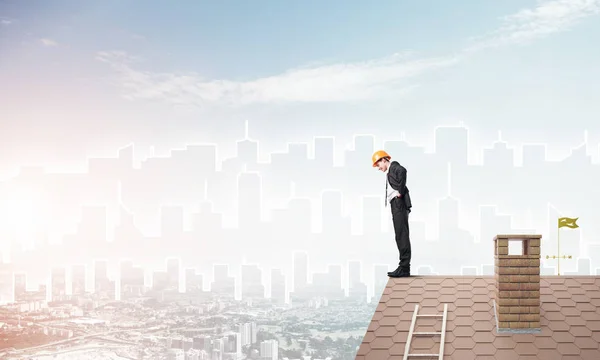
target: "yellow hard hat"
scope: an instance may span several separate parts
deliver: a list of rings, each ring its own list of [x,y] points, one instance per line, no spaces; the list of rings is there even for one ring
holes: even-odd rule
[[[377,166],[377,162],[384,158],[385,158],[390,161],[391,157],[386,151],[382,150],[377,150],[372,156],[372,161],[373,167],[376,167]]]

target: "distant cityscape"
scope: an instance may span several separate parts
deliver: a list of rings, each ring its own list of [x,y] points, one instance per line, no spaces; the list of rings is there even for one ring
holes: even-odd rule
[[[358,280],[351,284],[350,296],[346,298],[340,286],[333,286],[340,277],[340,268],[327,274],[315,274],[311,285],[307,280],[308,257],[304,252],[295,255],[295,267],[302,269],[295,278],[296,287],[287,304],[284,278],[280,271],[272,271],[271,299],[265,299],[258,266],[246,264],[242,281],[242,300],[234,300],[235,281],[228,273],[228,265],[215,265],[215,278],[209,291],[203,291],[203,278],[192,269],[181,272],[180,259],[168,259],[165,271],[154,273],[151,286],[146,286],[144,270],[128,261],[121,262],[117,279],[108,278],[106,261],[95,261],[93,291],[86,291],[86,266],[76,265],[67,270],[63,267],[52,269],[48,286],[41,284],[37,290],[28,290],[26,273],[14,274],[14,300],[1,307],[0,327],[5,344],[0,353],[8,359],[33,358],[82,351],[79,346],[92,351],[99,343],[104,349],[100,356],[107,356],[106,352],[123,359],[300,359],[349,359],[354,357],[365,331],[365,324],[375,309],[366,300],[366,286]],[[2,285],[6,285],[11,276],[5,264],[2,274]],[[360,272],[360,262],[350,264],[354,280]],[[387,283],[386,278],[379,277],[377,284],[380,294]]]
[[[4,356],[41,356],[100,343],[122,358],[225,359],[353,359],[387,280],[386,272],[397,265],[397,252],[389,224],[389,208],[384,207],[384,176],[372,170],[369,161],[376,144],[372,135],[355,136],[354,148],[346,152],[344,166],[334,164],[334,137],[315,137],[310,158],[308,144],[290,143],[286,153],[271,154],[270,162],[259,162],[259,143],[249,138],[247,128],[245,138],[237,143],[237,156],[218,163],[216,145],[192,145],[171,152],[171,157],[151,157],[134,167],[134,146],[123,147],[116,158],[89,158],[87,173],[47,173],[43,167],[23,167],[17,176],[0,182],[0,195],[9,200],[0,206],[4,224],[0,231],[4,246],[4,261],[0,266],[0,327],[5,335]],[[484,150],[484,164],[469,164],[469,132],[465,126],[437,127],[434,154],[403,141],[386,141],[382,147],[407,168],[414,205],[411,220],[414,275],[493,275],[492,236],[501,233],[542,233],[542,275],[556,274],[556,256],[561,255],[561,275],[600,275],[600,243],[593,243],[600,231],[594,204],[600,200],[598,192],[563,191],[567,183],[571,189],[592,189],[600,174],[600,167],[589,154],[586,141],[561,162],[546,162],[546,145],[522,145],[522,164],[515,167],[514,152],[503,140]],[[561,230],[558,254],[556,219],[564,214],[580,218],[581,229]]]

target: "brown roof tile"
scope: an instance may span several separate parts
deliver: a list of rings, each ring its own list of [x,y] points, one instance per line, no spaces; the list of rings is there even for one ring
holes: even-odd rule
[[[541,332],[536,334],[495,333],[496,323],[493,304],[494,277],[437,277],[391,278],[385,289],[356,357],[361,360],[380,359],[402,359],[415,306],[419,304],[419,314],[443,314],[444,303],[448,305],[447,328],[444,349],[444,359],[455,359],[502,360],[525,359],[564,360],[569,359],[600,360],[600,277],[563,277],[551,276],[542,278],[540,292],[541,301],[540,316]],[[440,346],[440,336],[414,335],[411,344],[411,353],[438,353]],[[418,317],[415,332],[441,332],[441,318]]]

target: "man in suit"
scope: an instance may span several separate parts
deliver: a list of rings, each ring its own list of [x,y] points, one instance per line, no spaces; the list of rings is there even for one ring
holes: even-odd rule
[[[383,150],[379,150],[374,153],[372,157],[373,166],[386,174],[386,194],[385,207],[389,202],[395,233],[395,238],[399,254],[400,263],[396,271],[388,272],[388,276],[393,277],[410,277],[411,249],[408,218],[412,205],[408,188],[406,187],[407,175],[407,170],[396,161],[391,161],[391,156]]]

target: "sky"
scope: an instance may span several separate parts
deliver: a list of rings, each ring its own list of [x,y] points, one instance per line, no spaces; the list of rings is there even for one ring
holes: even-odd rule
[[[0,4],[0,166],[6,173],[23,164],[81,165],[87,156],[114,156],[119,147],[135,142],[137,157],[146,157],[152,145],[158,155],[191,142],[218,142],[220,156],[233,155],[234,141],[244,136],[244,123],[249,120],[251,136],[261,141],[261,152],[282,151],[289,141],[311,141],[314,135],[336,136],[338,147],[348,147],[354,134],[376,134],[378,141],[398,139],[403,132],[410,143],[431,146],[435,125],[468,125],[475,147],[488,146],[501,135],[512,146],[527,142],[549,142],[550,156],[561,157],[582,140],[586,129],[591,142],[600,142],[600,48],[595,44],[600,34],[600,0],[507,1],[380,1],[376,6],[362,1],[258,1],[152,1],[112,0],[91,2],[73,1],[30,1],[2,0]]]

